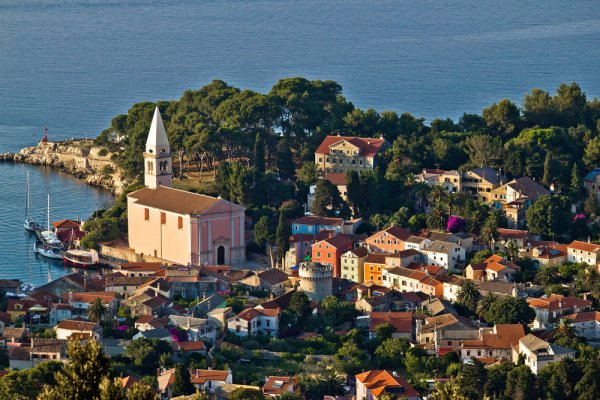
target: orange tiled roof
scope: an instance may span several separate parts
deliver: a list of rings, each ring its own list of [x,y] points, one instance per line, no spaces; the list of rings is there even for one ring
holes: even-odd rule
[[[293,384],[292,378],[288,376],[268,376],[265,383],[262,388],[263,394],[273,395],[277,395],[286,392],[291,392],[291,387]]]
[[[568,248],[571,248],[588,252],[596,252],[600,251],[600,244],[591,243],[587,243],[582,241],[573,240],[568,246]]]
[[[596,321],[600,322],[600,312],[596,311],[586,311],[588,312],[583,312],[575,313],[567,316],[565,317],[570,319],[574,322],[583,322]]]
[[[526,299],[530,307],[535,308],[542,308],[554,311],[565,309],[575,308],[591,307],[592,303],[591,301],[577,298],[575,297],[569,297],[553,294],[546,298],[534,298]]]
[[[190,371],[191,379],[191,383],[196,385],[200,384],[204,384],[207,380],[218,381],[225,381],[228,375],[228,371],[220,370],[195,369]]]
[[[399,376],[395,376],[387,370],[372,370],[356,375],[356,380],[360,382],[368,389],[369,389],[373,396],[377,397],[386,392],[386,389],[391,388],[404,388],[402,395],[408,397],[414,397],[419,396],[419,393],[403,378]]]
[[[383,324],[388,323],[396,328],[396,332],[408,333],[412,333],[413,323],[413,316],[412,312],[371,312],[370,317],[371,321],[369,327],[369,331],[374,331],[376,327]]]
[[[334,136],[326,136],[323,141],[314,153],[321,154],[330,154],[330,146],[340,141],[344,140],[361,149],[360,156],[371,157],[376,155],[384,144],[386,140],[378,138],[362,138],[356,137]]]
[[[85,331],[91,331],[95,330],[98,326],[98,324],[94,322],[83,321],[75,320],[61,320],[57,326],[57,328],[70,330]]]
[[[495,326],[496,333],[483,333],[481,340],[465,340],[461,343],[463,348],[480,348],[503,349],[509,349],[518,343],[519,339],[526,335],[522,324],[499,324]]]

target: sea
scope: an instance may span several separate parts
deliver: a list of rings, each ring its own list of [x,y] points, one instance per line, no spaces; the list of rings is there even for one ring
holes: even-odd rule
[[[0,0],[0,152],[15,151],[38,142],[46,125],[50,140],[94,136],[110,125],[111,119],[137,102],[179,98],[185,89],[201,87],[218,78],[238,87],[267,92],[279,78],[295,76],[335,80],[342,85],[344,95],[358,107],[411,113],[429,120],[437,117],[458,119],[464,112],[477,112],[504,97],[520,103],[526,91],[538,87],[552,92],[562,82],[577,81],[589,97],[600,96],[600,12],[597,0],[547,0],[543,2],[443,0],[93,0]],[[34,216],[41,221],[45,218],[46,194],[51,193],[51,219],[87,218],[95,208],[111,206],[111,194],[48,168],[0,163],[0,278],[15,278],[38,285],[68,272],[60,263],[51,263],[32,254],[33,240],[21,228],[24,215],[26,174],[29,170]]]

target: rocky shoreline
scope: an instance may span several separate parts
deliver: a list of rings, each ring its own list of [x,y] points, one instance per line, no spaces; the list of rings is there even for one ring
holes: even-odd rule
[[[121,194],[129,183],[124,174],[113,159],[113,155],[102,148],[94,146],[92,140],[76,139],[62,142],[45,142],[41,141],[35,146],[24,148],[16,153],[6,153],[0,154],[0,162],[9,162],[52,167],[86,181],[87,184],[104,188],[117,195]]]

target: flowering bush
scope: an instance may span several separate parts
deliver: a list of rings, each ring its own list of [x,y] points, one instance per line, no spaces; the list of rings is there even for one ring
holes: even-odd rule
[[[458,216],[451,216],[448,218],[447,225],[447,230],[452,233],[455,233],[464,231],[466,226],[465,220],[462,217]]]
[[[586,220],[587,218],[585,213],[577,213],[573,218],[573,222],[586,222]]]
[[[171,335],[173,341],[176,342],[183,342],[188,341],[188,335],[186,331],[178,327],[169,327],[171,328],[167,328],[167,329]]]

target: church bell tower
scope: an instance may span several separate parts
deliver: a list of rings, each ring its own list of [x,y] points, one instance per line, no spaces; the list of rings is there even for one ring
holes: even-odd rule
[[[156,107],[146,143],[146,148],[144,154],[144,166],[145,170],[144,181],[146,187],[154,189],[160,186],[171,187],[172,175],[172,162],[169,142],[159,109],[160,108]]]

